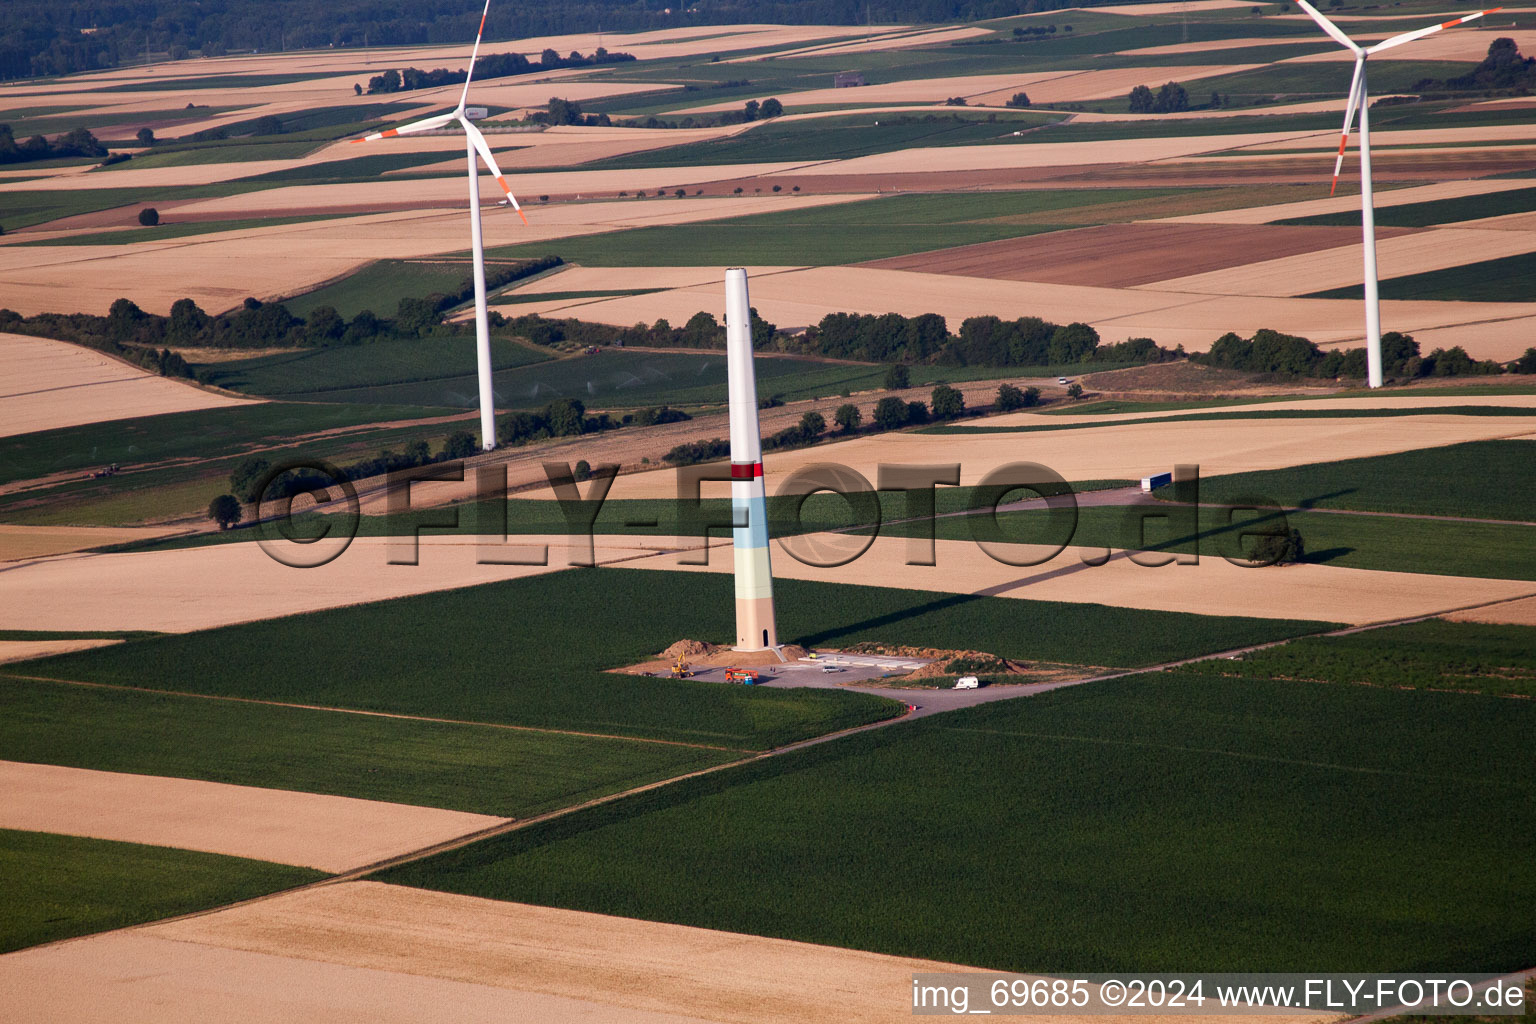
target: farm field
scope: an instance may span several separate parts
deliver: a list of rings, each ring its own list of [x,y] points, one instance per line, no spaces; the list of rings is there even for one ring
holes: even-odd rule
[[[0,64],[0,328],[0,503],[0,869],[16,912],[0,928],[0,989],[17,1020],[500,1022],[639,1024],[884,1024],[911,1017],[915,971],[1529,972],[1535,963],[1536,721],[1536,462],[1536,8],[1505,9],[1371,57],[1370,94],[1382,331],[1411,335],[1419,360],[1393,350],[1386,389],[1357,380],[1365,337],[1358,130],[1330,187],[1351,59],[1295,5],[1227,0],[1066,8],[777,5],[751,17],[846,24],[723,24],[721,9],[531,3],[323,5],[294,20],[295,0],[259,0],[243,18],[56,0],[18,8]],[[365,137],[463,102],[500,170],[471,173],[487,260],[493,424],[481,421],[463,128]],[[739,386],[702,315],[720,319],[726,267],[749,277],[758,451],[744,444]],[[1324,8],[1364,44],[1455,19],[1446,0]],[[261,464],[337,468],[349,486],[246,502]],[[726,647],[770,632],[745,612],[757,542],[767,543],[780,654]],[[1043,465],[1074,489],[1075,512],[982,481]],[[867,495],[774,493],[829,464],[866,479]],[[1140,490],[1140,479],[1197,465],[1199,508]],[[721,522],[761,473],[768,538]],[[890,470],[957,466],[958,484],[903,491]],[[1237,565],[1277,526],[1275,566]],[[587,501],[555,501],[563,466]]]
[[[0,373],[0,388],[5,394],[5,418],[0,424],[0,438],[131,417],[233,407],[244,404],[240,399],[199,389],[187,381],[172,381],[103,353],[51,340],[15,334],[0,334],[0,351],[4,352]]]
[[[1384,298],[1423,297],[1461,301],[1520,301],[1530,296],[1536,279],[1536,251],[1459,265],[1417,274],[1400,275],[1380,281],[1380,293]],[[1347,286],[1310,294],[1318,298],[1358,298],[1362,293],[1361,286]]]
[[[492,585],[333,610],[116,647],[119,657],[90,662],[88,652],[28,665],[29,673],[45,677],[522,726],[757,749],[888,717],[896,708],[871,696],[822,691],[730,690],[702,683],[610,675],[605,670],[642,661],[673,641],[696,634],[725,635],[730,627],[724,601],[656,607],[657,586],[644,575],[567,571]],[[274,646],[278,649],[328,649],[335,663],[324,679],[296,678],[279,662],[233,676],[210,668]],[[643,620],[605,630],[606,641],[595,646],[583,627],[588,611],[601,601],[647,606]],[[450,626],[488,615],[504,625],[479,643],[443,646],[420,643]],[[679,597],[698,590],[701,585],[679,576],[670,585]],[[532,601],[546,612],[536,623],[518,615]],[[484,684],[493,678],[506,681],[497,688]]]
[[[653,743],[543,731],[511,730],[477,722],[449,722],[350,714],[306,708],[201,699],[172,691],[171,680],[147,690],[106,689],[25,678],[55,671],[45,662],[3,666],[5,722],[0,723],[0,759],[76,769],[226,784],[237,796],[249,788],[350,798],[353,802],[440,808],[472,816],[521,817],[739,757],[740,753],[703,746]],[[338,836],[324,833],[318,816],[284,825],[290,831],[301,825],[317,833],[303,837],[311,851],[325,850]],[[359,821],[376,832],[401,815],[391,811]],[[350,838],[352,850],[381,838],[365,834]],[[191,732],[205,739],[197,745],[184,742]],[[112,735],[111,745],[89,739]],[[411,835],[396,828],[396,842]],[[282,834],[270,821],[266,832]],[[320,811],[332,804],[315,802]]]
[[[1503,792],[1530,786],[1531,707],[1494,698],[1164,672],[1062,690],[923,720],[902,731],[877,731],[627,800],[384,873],[381,881],[1016,970],[1171,970],[1192,961],[1223,970],[1281,970],[1323,964],[1342,971],[1448,967],[1511,970],[1528,960],[1536,937],[1509,894],[1534,888],[1530,811],[1513,811]],[[1505,810],[1477,844],[1447,848],[1437,835],[1465,827],[1495,806]],[[1397,886],[1393,864],[1422,877],[1425,886]],[[1008,876],[1010,896],[999,900],[988,878]],[[1234,900],[1249,907],[1239,922],[1225,911]],[[1394,743],[1372,742],[1389,722]]]
[[[1529,467],[1536,447],[1530,439],[1516,440],[1491,440],[1415,450],[1360,459],[1342,459],[1259,473],[1241,473],[1210,477],[1202,481],[1202,501],[1225,502],[1249,492],[1269,495],[1289,507],[1328,508],[1531,522],[1536,514],[1531,502]]]
[[[363,354],[350,347],[305,348],[243,360],[231,360],[200,366],[210,383],[227,389],[263,396],[307,396],[309,401],[325,401],[325,393],[417,384],[423,394],[431,393],[431,382],[474,376],[476,355],[472,339],[450,336],[371,342]],[[492,365],[498,372],[541,362],[551,357],[525,345],[499,337],[492,340]],[[450,388],[464,384],[458,379]]]
[[[1491,523],[1291,510],[1283,515],[1283,526],[1300,531],[1306,547],[1304,562],[1330,567],[1536,582],[1536,553],[1531,550],[1529,524]],[[1202,559],[1247,558],[1252,541],[1242,540],[1243,535],[1282,526],[1282,516],[1269,512],[1233,514],[1223,507],[1201,509],[1197,530],[1187,519],[1161,518],[1172,511],[1165,507],[1128,506],[1120,508],[1080,507],[1070,543],[1079,547],[1134,551],[1199,552]],[[1066,529],[1046,511],[1002,512],[997,521],[1005,542],[1028,544],[1060,543]],[[974,527],[965,518],[957,517],[936,523],[937,537],[954,541],[971,541]],[[894,524],[881,530],[893,536],[922,535],[922,527]],[[1468,598],[1476,600],[1476,587]]]
[[[1208,675],[1241,680],[1259,678],[1349,684],[1531,697],[1536,694],[1536,627],[1448,621],[1433,619],[1376,631],[1339,636],[1302,638],[1281,646],[1251,653],[1236,661],[1207,662],[1191,669]]]
[[[0,954],[36,944],[216,906],[285,888],[323,877],[316,871],[212,854],[43,833],[0,829],[0,860],[9,879],[26,879],[25,885],[9,892],[7,916],[0,926]]]

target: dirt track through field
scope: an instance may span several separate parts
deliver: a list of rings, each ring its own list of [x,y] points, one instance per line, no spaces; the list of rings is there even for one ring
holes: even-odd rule
[[[871,267],[1019,281],[1121,287],[1140,285],[1165,279],[1171,267],[1190,275],[1358,243],[1358,229],[1343,227],[1252,226],[1141,222],[1091,227],[914,254],[862,264]],[[1413,229],[1380,228],[1377,238],[1389,238]]]

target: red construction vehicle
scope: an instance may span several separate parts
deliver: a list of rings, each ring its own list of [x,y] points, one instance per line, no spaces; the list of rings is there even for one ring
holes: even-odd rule
[[[728,683],[738,683],[744,685],[756,685],[758,681],[758,672],[750,669],[740,669],[732,667],[727,669],[725,677]]]

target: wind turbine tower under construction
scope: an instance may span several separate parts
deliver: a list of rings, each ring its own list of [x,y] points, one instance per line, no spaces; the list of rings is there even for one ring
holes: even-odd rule
[[[735,650],[752,653],[779,647],[776,630],[762,461],[746,270],[732,267],[726,271],[726,340],[727,344],[732,506],[735,526],[733,530],[734,577],[737,635]]]

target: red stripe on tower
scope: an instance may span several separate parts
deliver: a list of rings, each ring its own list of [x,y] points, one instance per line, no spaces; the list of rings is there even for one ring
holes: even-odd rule
[[[755,463],[731,463],[731,480],[742,479],[749,480],[763,476],[763,468],[761,462]]]

